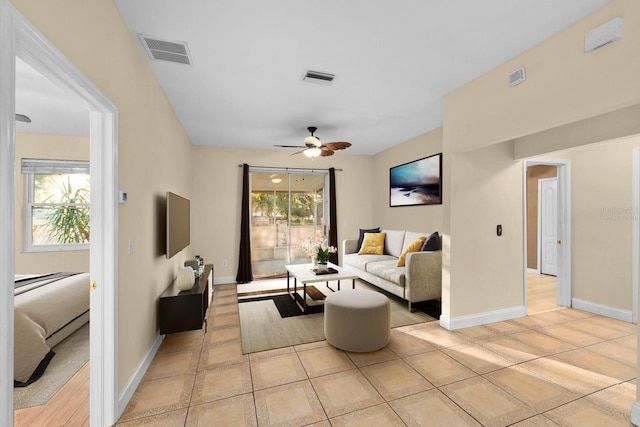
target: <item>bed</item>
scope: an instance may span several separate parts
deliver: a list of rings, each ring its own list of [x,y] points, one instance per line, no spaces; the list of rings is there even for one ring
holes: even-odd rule
[[[14,326],[14,386],[23,387],[36,381],[44,372],[55,353],[50,349],[89,321],[89,273],[53,273],[42,275],[20,275],[15,277]]]

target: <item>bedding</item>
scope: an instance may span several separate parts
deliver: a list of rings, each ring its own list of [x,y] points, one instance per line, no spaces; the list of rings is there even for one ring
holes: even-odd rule
[[[15,282],[14,321],[14,386],[19,387],[25,386],[37,380],[44,372],[49,362],[55,354],[50,348],[68,336],[89,320],[89,273],[53,273],[45,275],[28,275],[16,276]]]

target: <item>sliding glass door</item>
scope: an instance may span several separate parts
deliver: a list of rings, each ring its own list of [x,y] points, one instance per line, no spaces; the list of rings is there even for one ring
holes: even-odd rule
[[[284,265],[311,262],[310,258],[299,247],[302,239],[310,237],[324,237],[328,229],[328,200],[326,196],[328,189],[328,172],[287,169],[257,168],[251,167],[251,196],[252,200],[251,215],[251,251],[253,275],[255,279],[286,276]]]

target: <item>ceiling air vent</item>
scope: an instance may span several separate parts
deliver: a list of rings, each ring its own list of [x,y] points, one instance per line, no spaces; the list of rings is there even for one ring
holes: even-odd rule
[[[584,52],[590,52],[605,46],[622,38],[623,34],[623,18],[617,17],[588,32],[585,36]]]
[[[305,81],[316,83],[324,84],[328,85],[332,83],[336,75],[330,73],[322,72],[317,71],[307,70],[304,75],[302,80]]]
[[[184,42],[163,40],[139,34],[139,37],[149,57],[153,59],[183,64],[187,65],[191,65],[191,60],[187,43]]]
[[[518,85],[524,82],[526,79],[525,69],[524,68],[520,68],[512,72],[509,76],[509,85],[513,87]]]

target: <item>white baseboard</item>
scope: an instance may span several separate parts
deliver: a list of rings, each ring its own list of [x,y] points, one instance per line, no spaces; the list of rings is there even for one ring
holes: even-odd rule
[[[509,308],[463,316],[457,317],[450,319],[443,315],[440,318],[440,325],[444,328],[450,330],[454,330],[469,327],[482,325],[526,316],[526,306],[517,306],[515,307]]]
[[[592,313],[632,323],[632,312],[628,310],[624,310],[596,303],[575,298],[572,298],[572,307]]]
[[[527,273],[540,274],[540,270],[536,268],[537,269],[531,268],[527,268]]]
[[[118,400],[118,411],[117,418],[119,419],[122,415],[135,391],[139,385],[156,354],[164,338],[164,335],[158,335],[139,366],[134,375],[123,391]]]
[[[214,279],[214,285],[223,284],[227,284],[236,283],[235,277],[217,277],[215,278]]]
[[[635,426],[640,426],[640,403],[635,401],[632,405],[631,410],[631,423]]]

